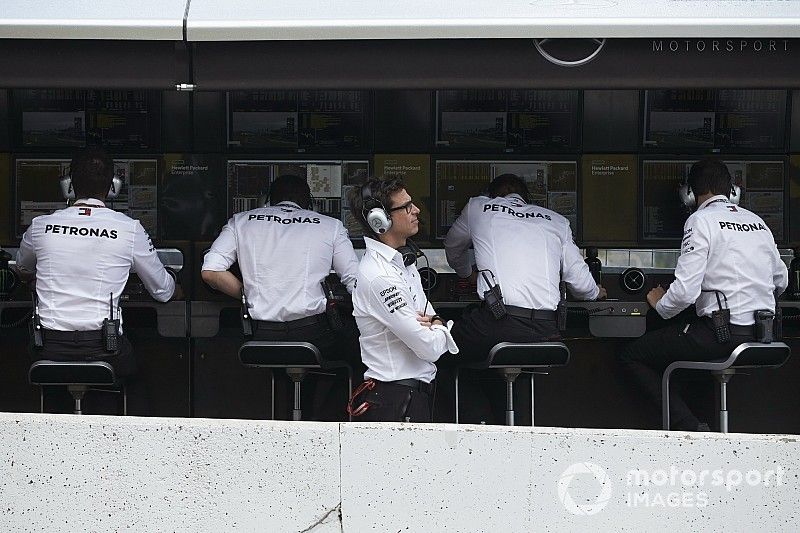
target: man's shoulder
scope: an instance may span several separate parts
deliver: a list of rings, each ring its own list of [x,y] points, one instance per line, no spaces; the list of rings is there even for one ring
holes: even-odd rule
[[[370,284],[384,280],[389,281],[395,279],[400,279],[400,275],[391,264],[378,254],[367,251],[359,263],[358,272],[359,286],[366,284]]]

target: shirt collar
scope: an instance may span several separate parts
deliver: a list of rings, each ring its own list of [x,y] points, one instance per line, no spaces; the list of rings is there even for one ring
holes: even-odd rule
[[[703,202],[698,208],[698,210],[702,209],[709,205],[710,203],[715,202],[722,201],[727,202],[730,200],[724,195],[715,195]]]
[[[294,207],[298,209],[302,209],[298,204],[292,201],[286,200],[284,201],[279,202],[279,203],[274,205],[273,207],[281,206],[288,207]]]
[[[383,243],[376,239],[366,237],[364,238],[366,249],[373,251],[388,261],[392,261],[397,257],[401,257],[397,250]]]
[[[105,207],[105,203],[102,201],[98,199],[94,198],[83,198],[76,200],[73,204],[73,205],[77,203],[89,204],[98,205]]]

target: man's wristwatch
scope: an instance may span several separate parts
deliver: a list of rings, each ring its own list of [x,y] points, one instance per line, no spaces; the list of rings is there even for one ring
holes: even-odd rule
[[[445,323],[443,319],[437,314],[436,314],[431,317],[431,325],[434,325],[434,322],[438,320],[440,323],[440,325],[444,325]]]

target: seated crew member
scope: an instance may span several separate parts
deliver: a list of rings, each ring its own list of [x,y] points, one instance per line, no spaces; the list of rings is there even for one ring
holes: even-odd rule
[[[367,368],[365,382],[360,388],[366,392],[350,401],[361,421],[430,422],[433,397],[433,383],[437,369],[434,363],[446,350],[456,354],[458,350],[449,332],[453,322],[444,323],[427,300],[415,265],[416,255],[408,240],[419,231],[419,211],[400,179],[369,179],[351,200],[352,213],[365,229],[366,252],[359,265],[357,284],[353,293],[354,315],[360,331],[361,357]]]
[[[461,359],[469,361],[485,361],[491,348],[499,342],[539,342],[560,339],[556,310],[561,298],[560,283],[562,279],[575,297],[585,301],[606,298],[606,290],[595,283],[573,239],[568,220],[558,213],[529,203],[529,192],[524,181],[514,174],[504,174],[495,178],[488,187],[488,195],[471,198],[448,233],[444,242],[448,262],[460,278],[477,277],[478,294],[482,301],[491,284],[499,284],[507,316],[497,319],[483,300],[479,307],[468,308],[452,330],[455,341],[462,349]],[[465,405],[473,408],[473,413],[465,413],[466,421],[493,420],[486,401],[465,394]],[[476,272],[472,266],[468,251],[471,245],[474,249]],[[470,406],[470,401],[476,401],[478,405]],[[471,395],[481,395],[477,389]]]
[[[351,242],[341,221],[310,210],[312,198],[307,181],[295,175],[282,175],[272,183],[269,196],[270,205],[234,215],[224,227],[205,257],[202,269],[202,279],[212,287],[239,300],[243,290],[250,308],[254,340],[301,341],[313,343],[327,360],[357,360],[357,334],[353,320],[344,320],[345,327],[340,331],[333,331],[326,314],[326,296],[321,284],[333,268],[349,292],[353,290],[358,262]],[[310,418],[344,419],[345,403],[324,405],[329,387],[323,393],[319,380]],[[228,270],[237,260],[243,281]]]
[[[698,207],[685,223],[681,252],[675,271],[675,280],[666,291],[661,286],[652,289],[647,296],[648,303],[665,319],[674,317],[694,303],[696,309],[696,319],[678,320],[659,330],[650,332],[628,345],[621,355],[621,362],[627,374],[659,409],[661,404],[661,379],[663,372],[670,363],[677,360],[694,360],[703,361],[727,358],[736,346],[754,339],[754,311],[775,309],[775,297],[784,291],[788,282],[787,268],[781,259],[770,230],[759,216],[729,201],[741,193],[734,188],[727,166],[720,161],[703,160],[692,165],[682,196],[688,207]],[[708,430],[707,424],[700,422],[672,386],[670,397],[671,422],[674,428],[687,431]],[[730,306],[730,341],[718,343],[711,317],[713,311]]]
[[[133,268],[154,300],[165,302],[171,298],[175,290],[175,279],[159,260],[151,241],[140,222],[106,207],[103,201],[111,188],[114,170],[113,160],[99,148],[87,148],[76,154],[71,163],[71,183],[78,199],[71,207],[35,218],[23,236],[17,257],[17,267],[23,276],[35,279],[39,313],[43,332],[43,347],[33,351],[34,360],[101,360],[112,364],[117,377],[124,378],[136,373],[136,364],[130,342],[122,335],[117,353],[107,352],[102,337],[101,328],[113,309],[115,319],[120,318],[119,299]]]

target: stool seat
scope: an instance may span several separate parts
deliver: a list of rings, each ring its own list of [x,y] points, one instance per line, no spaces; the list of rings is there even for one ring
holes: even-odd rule
[[[123,397],[123,414],[127,414],[127,396],[125,387],[118,383],[112,364],[102,361],[63,361],[41,360],[33,363],[29,370],[29,384],[40,386],[40,411],[44,413],[44,397],[43,386],[66,386],[73,397],[75,414],[82,414],[81,402],[85,394],[91,386],[120,386]]]
[[[783,365],[791,355],[791,350],[789,346],[782,342],[761,343],[757,342],[745,342],[736,347],[728,358],[709,361],[675,361],[668,366],[662,377],[662,428],[668,431],[670,427],[669,398],[669,383],[672,372],[679,369],[704,370],[711,371],[720,386],[720,408],[719,412],[720,430],[723,434],[728,432],[727,390],[727,384],[737,369],[770,368],[777,368]]]
[[[327,360],[323,358],[318,348],[312,343],[299,341],[247,341],[239,349],[238,354],[240,362],[246,367],[261,368],[284,368],[294,384],[294,399],[293,420],[302,420],[302,410],[300,404],[301,383],[309,369],[331,369],[342,368],[346,369],[348,376],[348,399],[349,392],[352,388],[352,370],[348,362],[336,360]],[[275,420],[275,385],[274,374],[271,374],[271,418]]]
[[[523,370],[541,370],[565,366],[569,363],[570,357],[569,349],[564,343],[556,342],[522,343],[502,342],[492,347],[485,361],[472,362],[457,366],[455,372],[455,401],[456,423],[459,423],[459,369],[499,369],[506,380],[506,425],[514,425],[513,388],[514,381]],[[534,374],[531,372],[531,426],[534,420]]]

